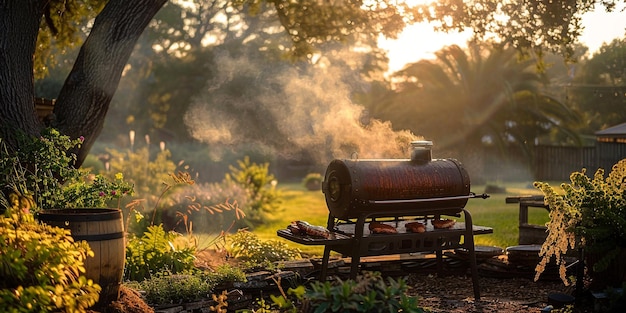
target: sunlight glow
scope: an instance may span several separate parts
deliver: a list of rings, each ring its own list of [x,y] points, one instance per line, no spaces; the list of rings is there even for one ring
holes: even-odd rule
[[[471,36],[471,31],[457,33],[453,32],[449,33],[435,32],[430,24],[421,23],[413,25],[408,25],[396,40],[387,39],[381,36],[378,42],[380,47],[388,52],[388,56],[390,60],[388,74],[401,70],[406,64],[416,62],[423,59],[434,59],[436,51],[454,44],[464,47]],[[592,12],[583,15],[583,24],[585,28],[580,37],[580,42],[588,47],[591,54],[596,53],[602,44],[611,42],[614,38],[623,38],[626,34],[626,11],[622,11],[626,6],[623,2],[617,6],[614,12],[606,13],[603,8],[599,8]],[[434,2],[430,0],[407,0],[402,1],[413,5],[428,2]]]

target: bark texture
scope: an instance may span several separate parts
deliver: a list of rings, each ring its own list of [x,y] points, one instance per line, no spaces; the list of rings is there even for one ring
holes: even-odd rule
[[[68,77],[57,99],[54,110],[57,122],[56,126],[62,133],[74,138],[83,136],[85,140],[82,147],[77,153],[78,159],[76,164],[81,165],[101,131],[111,100],[118,86],[122,73],[127,62],[139,37],[150,21],[167,0],[111,0],[97,17],[91,32],[82,47],[73,68]]]
[[[60,132],[73,138],[84,137],[85,141],[80,150],[76,151],[78,158],[76,166],[80,166],[100,133],[112,98],[118,85],[124,68],[140,35],[167,0],[110,0],[96,18],[91,32],[82,47],[72,70],[68,76],[55,104],[53,120],[51,126],[58,128]],[[15,149],[17,134],[21,132],[32,135],[37,135],[44,125],[39,121],[34,105],[33,57],[41,20],[47,0],[0,0],[0,137]]]
[[[0,137],[10,145],[16,145],[17,133],[21,131],[32,135],[37,134],[40,127],[34,105],[33,58],[40,21],[43,11],[43,0],[0,0]]]

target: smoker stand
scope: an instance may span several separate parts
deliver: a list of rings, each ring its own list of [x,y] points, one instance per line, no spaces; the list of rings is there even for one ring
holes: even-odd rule
[[[480,293],[473,235],[494,233],[492,228],[473,225],[471,215],[466,209],[446,209],[419,210],[419,215],[403,216],[407,214],[407,210],[362,213],[358,218],[350,220],[341,220],[329,215],[327,228],[332,231],[330,238],[326,239],[294,235],[287,229],[278,230],[277,235],[291,241],[306,245],[325,245],[320,279],[325,280],[327,275],[329,260],[331,251],[335,251],[351,258],[351,264],[350,277],[355,279],[358,272],[361,257],[435,251],[436,256],[438,272],[443,272],[443,250],[459,248],[464,248],[468,251],[475,299],[480,299]],[[458,222],[452,227],[448,229],[435,229],[430,221],[445,216],[461,217],[463,212],[464,222]],[[374,234],[369,231],[369,223],[373,221],[383,222],[394,227],[398,230],[398,234]],[[426,224],[426,232],[422,233],[405,232],[405,224],[413,221],[418,221]]]

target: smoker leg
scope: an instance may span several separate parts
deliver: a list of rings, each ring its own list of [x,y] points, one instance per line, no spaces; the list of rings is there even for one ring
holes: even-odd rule
[[[328,272],[329,260],[331,250],[329,246],[325,246],[324,253],[322,261],[322,267],[320,275],[320,281],[325,281],[327,277]],[[327,222],[327,229],[332,231],[334,229],[335,225],[335,220],[331,213],[329,214]]]
[[[465,217],[465,222],[466,232],[464,240],[464,244],[469,253],[471,271],[473,286],[474,296],[476,301],[480,301],[480,291],[478,271],[475,253],[474,239],[473,234],[473,225],[471,216],[469,212],[465,209],[463,209]]]
[[[354,280],[355,280],[359,271],[360,260],[360,256],[356,255],[358,256],[353,256],[351,259],[351,263],[350,278]]]
[[[361,240],[364,235],[365,221],[368,215],[361,215],[357,220],[355,226],[355,233],[354,238],[352,242],[354,246],[353,247],[351,258],[351,263],[350,278],[355,280],[359,271],[360,259],[361,245]]]
[[[321,281],[325,281],[327,276],[329,261],[330,254],[330,250],[329,246],[325,246],[324,253],[322,261],[322,266],[319,280]]]
[[[436,256],[436,263],[437,273],[441,278],[444,274],[443,262],[442,243],[442,239],[437,237],[436,242],[436,248],[435,252]]]

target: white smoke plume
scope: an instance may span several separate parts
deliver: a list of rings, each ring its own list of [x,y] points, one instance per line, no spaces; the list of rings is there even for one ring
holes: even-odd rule
[[[262,111],[271,117],[261,120],[272,125],[267,125],[267,129],[277,128],[289,143],[290,147],[275,152],[284,155],[291,155],[295,151],[306,151],[318,161],[324,163],[333,158],[408,158],[410,141],[420,139],[408,131],[394,131],[390,122],[369,119],[363,107],[350,101],[350,91],[355,88],[341,82],[342,72],[329,67],[317,67],[304,73],[293,67],[284,67],[280,72],[266,73],[256,64],[244,58],[235,59],[223,54],[218,60],[218,74],[210,84],[209,94],[218,90],[224,84],[232,80],[238,71],[245,71],[248,76],[257,77],[261,86],[254,89],[260,92],[248,101],[241,98],[234,99],[221,95],[206,97],[212,100],[197,99],[186,115],[185,122],[196,139],[211,144],[236,145],[250,142],[250,137],[245,135],[245,126],[231,114],[225,114],[219,107],[228,106],[242,110],[241,116],[245,116],[251,111]],[[262,142],[267,140],[256,138]]]

